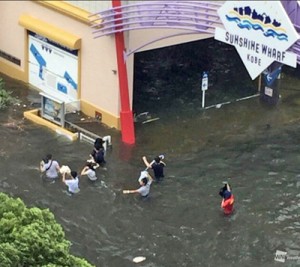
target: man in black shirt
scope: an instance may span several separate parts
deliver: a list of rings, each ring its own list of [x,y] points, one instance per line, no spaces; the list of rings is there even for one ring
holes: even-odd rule
[[[164,176],[164,167],[167,165],[161,160],[165,157],[162,155],[158,156],[157,155],[151,163],[150,164],[147,160],[146,156],[143,156],[142,158],[144,162],[147,167],[147,169],[150,168],[152,168],[154,173],[155,181],[158,182],[162,181],[162,180]]]

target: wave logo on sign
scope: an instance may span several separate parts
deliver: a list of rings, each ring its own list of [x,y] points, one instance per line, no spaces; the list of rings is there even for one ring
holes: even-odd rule
[[[288,41],[288,36],[285,28],[281,27],[281,23],[276,20],[272,18],[264,12],[264,13],[260,14],[254,9],[252,10],[249,6],[243,7],[234,7],[233,10],[229,11],[227,15],[225,16],[228,22],[235,22],[240,29],[255,30],[255,31],[262,32],[265,37],[271,37],[276,38],[280,41]]]

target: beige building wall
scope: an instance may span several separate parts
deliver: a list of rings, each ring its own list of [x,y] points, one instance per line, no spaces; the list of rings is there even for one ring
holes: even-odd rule
[[[68,16],[54,9],[46,7],[33,1],[0,1],[0,50],[21,60],[21,65],[20,67],[0,57],[0,71],[18,79],[28,82],[28,75],[27,64],[28,58],[27,51],[28,49],[27,44],[26,29],[19,24],[20,17],[25,14],[50,24],[65,31],[77,36],[81,39],[81,47],[79,55],[79,77],[80,82],[79,89],[79,99],[81,99],[81,107],[84,112],[91,116],[95,117],[95,111],[102,113],[102,121],[109,126],[119,128],[119,95],[118,76],[114,72],[117,68],[114,40],[113,36],[94,39],[92,34],[92,30],[88,24],[70,16]]]
[[[4,52],[21,60],[21,65],[20,67],[0,57],[0,71],[21,80],[26,81],[25,70],[25,64],[24,56],[25,58],[24,48],[25,42],[24,29],[18,26],[18,20],[15,15],[12,15],[13,11],[18,12],[18,6],[21,6],[21,4],[17,5],[18,4],[14,5],[13,2],[0,1],[0,37],[0,48],[1,52]]]

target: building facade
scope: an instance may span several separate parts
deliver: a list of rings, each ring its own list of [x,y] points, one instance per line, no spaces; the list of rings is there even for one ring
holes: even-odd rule
[[[112,1],[0,1],[0,72],[30,84],[34,88],[65,103],[67,111],[80,110],[88,116],[99,118],[105,124],[120,130],[120,97],[118,71],[118,67],[114,34],[107,34],[97,38],[94,32],[101,31],[101,23],[105,21],[100,14],[95,13],[112,9]],[[198,32],[178,27],[169,28],[156,26],[145,28],[140,27],[134,30],[124,32],[128,81],[129,101],[132,107],[134,53],[157,48],[213,37],[213,30]],[[206,10],[211,13],[213,17],[210,23],[210,30],[214,21],[219,24],[216,18],[216,10],[223,2],[216,1],[215,8]],[[122,6],[132,6],[144,1],[121,1]]]
[[[98,118],[101,122],[124,132],[129,132],[129,136],[125,138],[125,142],[134,143],[134,131],[132,115],[133,92],[134,82],[134,53],[214,37],[216,28],[225,29],[218,12],[226,1],[133,1],[107,0],[109,1],[0,1],[0,72],[29,84],[43,95],[49,96],[59,103],[63,103],[63,108],[66,113],[78,110],[91,117]],[[293,28],[299,33],[300,10],[298,1],[275,1],[284,8]],[[297,55],[296,63],[300,63],[300,45],[298,40],[287,50]],[[246,1],[248,6],[252,6],[252,1]]]

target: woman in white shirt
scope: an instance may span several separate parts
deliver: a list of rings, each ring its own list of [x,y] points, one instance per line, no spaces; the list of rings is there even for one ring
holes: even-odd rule
[[[79,186],[79,179],[76,171],[71,171],[70,175],[64,172],[62,175],[62,180],[68,187],[68,192],[72,194],[78,193],[80,191]],[[66,174],[68,177],[68,179],[66,179]]]
[[[96,174],[95,169],[99,167],[99,165],[100,164],[96,163],[87,162],[85,167],[82,169],[81,174],[82,175],[87,175],[88,179],[92,181],[96,181],[97,179],[97,178]]]
[[[59,173],[60,169],[60,167],[57,161],[52,159],[52,155],[50,154],[48,154],[45,159],[42,160],[40,164],[40,170],[41,172],[45,172],[47,178],[53,179],[58,178]]]

